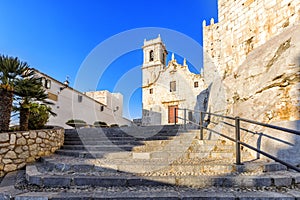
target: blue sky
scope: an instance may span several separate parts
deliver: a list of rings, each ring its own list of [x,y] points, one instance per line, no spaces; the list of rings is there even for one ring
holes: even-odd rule
[[[0,0],[0,54],[16,56],[38,70],[51,76],[58,80],[63,82],[68,74],[70,78],[71,86],[75,86],[76,78],[87,57],[95,48],[116,35],[127,31],[147,27],[154,27],[172,30],[184,34],[202,45],[202,20],[208,21],[213,17],[217,22],[217,0],[126,0],[39,0]],[[105,89],[114,92],[123,92],[118,81],[132,69],[138,69],[142,63],[142,50],[138,49],[118,56],[107,66],[94,87],[76,87],[82,91],[98,89],[99,90]],[[135,85],[136,89],[128,94],[124,93],[124,115],[129,118],[136,118],[141,116],[141,91],[138,85]],[[140,35],[140,37],[149,39],[158,33],[151,34]],[[168,41],[168,32],[162,35],[163,41]],[[116,49],[121,48],[122,42],[111,47]],[[191,70],[197,72],[200,66],[196,66]],[[192,54],[194,49],[190,49],[185,54]],[[182,58],[179,54],[177,60],[182,63]],[[166,43],[167,49],[174,44]],[[99,60],[106,59],[98,55]],[[124,91],[126,81],[122,85]],[[142,39],[139,46],[143,45]],[[140,83],[138,79],[135,84]],[[141,76],[136,78],[141,80]]]

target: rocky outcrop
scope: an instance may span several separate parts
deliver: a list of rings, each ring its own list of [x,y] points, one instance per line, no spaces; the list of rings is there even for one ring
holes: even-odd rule
[[[287,29],[282,33],[271,39],[263,45],[255,49],[247,55],[245,62],[239,66],[235,67],[232,73],[226,77],[216,76],[213,81],[207,84],[215,85],[211,92],[214,97],[210,97],[209,107],[212,112],[224,111],[220,113],[232,116],[237,116],[262,122],[269,124],[279,124],[293,129],[297,129],[297,122],[299,126],[300,97],[299,93],[300,87],[300,25],[295,25]],[[268,129],[255,125],[241,124],[245,128],[251,130],[251,132],[242,132],[242,140],[283,159],[300,164],[300,155],[298,159],[297,157],[300,153],[300,149],[297,145],[300,141],[297,136]],[[223,123],[221,127],[228,130],[228,134],[234,135],[234,129],[227,128]],[[291,153],[296,155],[292,158],[285,156]],[[256,153],[252,152],[255,157]]]
[[[290,121],[299,119],[299,96],[300,64],[300,24],[287,30],[286,31],[255,50],[249,54],[245,62],[235,70],[232,76],[225,78],[223,82],[226,89],[227,102],[229,110],[228,114],[242,116],[247,118],[254,119],[268,123],[275,121],[281,121],[286,120]]]
[[[19,132],[0,133],[0,177],[6,173],[24,167],[26,163],[35,161],[36,159],[53,153],[63,145],[64,141],[64,129],[57,127],[53,129],[34,130],[23,132],[17,131]]]

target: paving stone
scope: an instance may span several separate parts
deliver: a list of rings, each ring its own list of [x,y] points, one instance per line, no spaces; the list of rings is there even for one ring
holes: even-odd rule
[[[69,177],[52,176],[50,177],[43,177],[43,184],[44,186],[57,187],[63,187],[70,186],[71,182],[71,178]]]
[[[276,199],[281,200],[294,200],[294,197],[288,194],[283,194],[276,192],[263,191],[265,192],[258,191],[255,191],[253,192],[233,192],[234,195],[240,200],[251,200],[249,199],[258,200],[272,200]]]
[[[132,153],[133,159],[150,159],[150,153],[138,153],[134,152]]]
[[[236,198],[232,193],[228,192],[193,192],[183,192],[181,193],[180,194],[180,199],[185,200],[205,199],[208,200],[236,200]]]
[[[276,176],[272,176],[274,183],[275,186],[287,186],[292,184],[292,177],[278,176],[274,175]]]
[[[26,194],[19,195],[15,197],[15,200],[47,200],[49,199],[48,196],[45,196],[50,194],[42,193],[24,193]]]
[[[113,177],[100,177],[102,178],[96,177],[74,177],[73,182],[74,180],[74,185],[81,186],[89,185],[94,186],[125,186],[127,182],[127,180],[126,178],[122,178],[118,177],[119,178]]]

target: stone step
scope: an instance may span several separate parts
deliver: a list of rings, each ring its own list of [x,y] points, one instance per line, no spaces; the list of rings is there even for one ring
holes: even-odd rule
[[[76,137],[80,136],[81,137],[86,137],[90,136],[95,137],[93,136],[100,137],[134,137],[143,138],[153,136],[178,136],[176,135],[181,134],[184,132],[176,131],[131,131],[127,132],[121,131],[108,132],[98,131],[81,131],[77,133],[65,133],[65,136],[68,137]]]
[[[118,140],[112,141],[108,140],[106,141],[88,141],[90,142],[82,141],[66,141],[65,140],[64,145],[68,146],[77,145],[97,145],[95,146],[104,145],[137,145],[142,145],[145,143],[141,141],[122,140]]]
[[[237,200],[241,199],[246,200],[260,199],[267,200],[280,200],[284,199],[295,200],[300,198],[300,190],[297,188],[294,189],[283,186],[284,187],[271,187],[249,188],[233,187],[229,188],[223,187],[193,188],[180,186],[166,185],[161,186],[157,185],[135,186],[125,186],[103,187],[77,186],[72,186],[69,188],[61,188],[57,187],[53,188],[39,188],[34,185],[34,189],[29,187],[23,182],[19,180],[25,178],[25,174],[22,170],[17,173],[13,172],[7,174],[2,181],[0,189],[0,199],[31,200],[42,200],[89,199],[93,200],[104,199],[182,199],[204,199]],[[3,186],[3,182],[8,183]]]
[[[211,173],[215,174],[234,173],[259,173],[277,171],[287,170],[287,168],[281,164],[272,162],[268,163],[260,161],[246,163],[243,165],[235,165],[233,160],[202,159],[179,159],[175,160],[171,158],[165,159],[160,159],[160,158],[148,160],[126,158],[122,155],[120,155],[119,159],[102,159],[92,160],[59,156],[54,156],[46,157],[41,159],[42,163],[48,171],[54,171],[63,172],[67,171],[80,172],[88,172],[97,171],[110,168],[119,171],[124,171],[132,173],[143,173],[157,171],[168,171],[166,173],[174,175],[183,172],[191,174],[202,174]]]
[[[108,141],[106,140],[113,141],[123,141],[121,140],[128,141],[143,141],[160,140],[170,140],[174,139],[174,136],[155,136],[153,137],[142,138],[126,137],[71,137],[67,137],[66,136],[65,141],[96,141]]]
[[[251,175],[247,176],[239,175],[210,176],[206,175],[192,176],[187,175],[181,176],[153,176],[145,177],[124,173],[115,172],[115,176],[112,173],[107,175],[107,172],[90,175],[74,175],[70,174],[58,175],[50,175],[39,172],[35,165],[30,165],[26,167],[26,180],[31,184],[37,185],[41,187],[59,187],[82,186],[99,186],[103,187],[114,186],[125,186],[158,185],[190,186],[202,188],[215,186],[216,187],[253,187],[288,186],[300,184],[300,174],[286,171],[282,171],[270,173],[266,173],[259,175]]]
[[[88,151],[72,150],[67,150],[59,149],[61,150],[56,150],[56,152],[55,153],[59,155],[70,156],[82,158],[100,158],[104,157],[104,156],[106,152],[100,152],[98,151],[94,152]]]
[[[133,145],[121,145],[112,144],[108,145],[63,145],[61,149],[62,150],[79,150],[96,151],[115,151],[119,150],[119,151],[123,150],[128,151],[133,150],[131,149],[135,146]]]
[[[165,186],[160,188],[156,186],[151,187],[147,187],[140,187],[136,189],[132,187],[116,188],[117,192],[113,189],[90,191],[91,192],[83,191],[55,192],[29,192],[15,195],[15,200],[50,200],[81,199],[79,200],[87,199],[91,200],[112,199],[118,200],[127,199],[147,199],[158,200],[163,199],[167,200],[194,199],[202,199],[217,200],[221,199],[228,200],[284,200],[282,199],[291,200],[295,200],[300,198],[300,192],[296,190],[290,190],[289,192],[259,191],[236,191],[232,190],[224,191],[202,190],[181,189],[170,186],[169,188]]]
[[[233,152],[228,152],[224,151],[220,152],[198,151],[189,152],[183,151],[177,151],[177,147],[175,150],[167,150],[147,152],[131,152],[132,147],[123,147],[123,148],[116,146],[106,148],[98,147],[92,148],[94,147],[87,148],[83,150],[79,149],[60,149],[56,151],[56,154],[84,158],[101,158],[105,157],[107,158],[113,156],[120,157],[125,156],[122,152],[128,152],[127,156],[131,157],[134,159],[170,159],[178,158],[182,156],[189,158],[203,158],[207,157],[216,158],[229,158],[227,159],[233,158],[234,154]],[[118,156],[119,152],[122,155]]]
[[[300,198],[300,190],[296,187],[293,189],[287,186],[269,187],[254,187],[250,188],[246,187],[220,187],[198,188],[171,185],[150,185],[126,186],[100,187],[78,186],[70,186],[69,188],[56,186],[49,188],[42,188],[35,186],[29,186],[22,180],[26,180],[24,170],[20,170],[19,172],[12,172],[7,174],[3,179],[0,186],[0,199],[31,200],[44,200],[85,199],[155,199],[211,199],[250,200],[264,199],[265,200],[284,199],[295,200]],[[288,181],[283,178],[281,181],[276,181],[273,177],[272,185],[282,185]],[[48,180],[44,180],[49,183],[54,180]],[[298,179],[294,177],[292,182]]]

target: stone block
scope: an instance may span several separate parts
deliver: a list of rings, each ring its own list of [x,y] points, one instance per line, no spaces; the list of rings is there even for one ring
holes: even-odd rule
[[[5,142],[9,141],[9,134],[7,133],[0,133],[0,142]]]
[[[45,132],[38,132],[38,137],[45,139],[47,135]]]
[[[15,134],[11,134],[10,137],[10,144],[15,144],[16,140],[16,135]]]
[[[29,136],[29,132],[23,132],[22,135],[25,136]]]
[[[25,151],[29,150],[29,147],[28,146],[24,146],[21,148]]]
[[[29,146],[29,150],[32,151],[37,149],[37,144],[33,144]]]
[[[133,152],[132,155],[133,159],[150,159],[150,153],[139,153]]]
[[[17,140],[17,145],[23,146],[21,145],[26,145],[27,142],[25,138],[23,137],[19,138]]]
[[[30,176],[26,175],[26,178],[29,183],[33,185],[37,185],[41,186],[42,184],[42,177],[38,176]]]
[[[19,164],[25,162],[25,159],[14,159],[13,162],[15,164]]]
[[[27,193],[25,194],[19,195],[15,197],[15,200],[48,200],[49,198],[45,196],[47,194],[43,193]]]
[[[35,143],[35,140],[33,139],[28,139],[27,142],[28,145],[31,145]]]
[[[290,186],[292,183],[292,177],[279,177],[273,176],[274,184],[276,186]]]
[[[6,148],[0,148],[0,154],[4,154],[10,150]]]
[[[4,167],[4,171],[7,172],[13,171],[17,169],[17,165],[15,164],[6,164]]]
[[[294,176],[293,179],[295,184],[300,184],[300,175],[296,175],[298,176]]]
[[[275,199],[281,199],[290,200],[294,200],[295,198],[288,194],[283,194],[278,192],[260,191],[254,191],[252,192],[233,192],[234,195],[240,197],[237,199],[241,200],[258,199],[262,200]]]
[[[7,164],[12,163],[14,162],[10,159],[2,159],[2,163]]]
[[[43,180],[43,184],[44,186],[57,187],[65,187],[70,186],[71,180],[71,178],[69,177],[57,177],[54,176],[50,177],[44,177]]]
[[[33,162],[35,161],[35,157],[30,157],[26,159],[27,164],[28,163]]]
[[[25,162],[17,165],[17,169],[18,169],[22,168],[26,166],[26,163]]]
[[[31,131],[33,132],[30,132],[29,136],[31,139],[35,139],[37,136],[37,135],[36,131]]]
[[[123,177],[87,177],[75,177],[74,180],[74,184],[77,186],[91,185],[96,186],[125,186],[127,182],[127,180]]]
[[[42,139],[41,138],[37,138],[36,141],[37,144],[41,144],[42,143]]]
[[[29,156],[29,151],[25,151],[23,152],[17,156],[19,157],[17,158],[28,158]]]
[[[17,158],[17,156],[15,152],[13,151],[8,151],[4,157],[4,158],[13,159]]]
[[[236,179],[239,184],[244,187],[260,187],[267,186],[267,187],[272,185],[272,182],[271,177],[263,177],[254,176],[250,177],[240,177]]]

